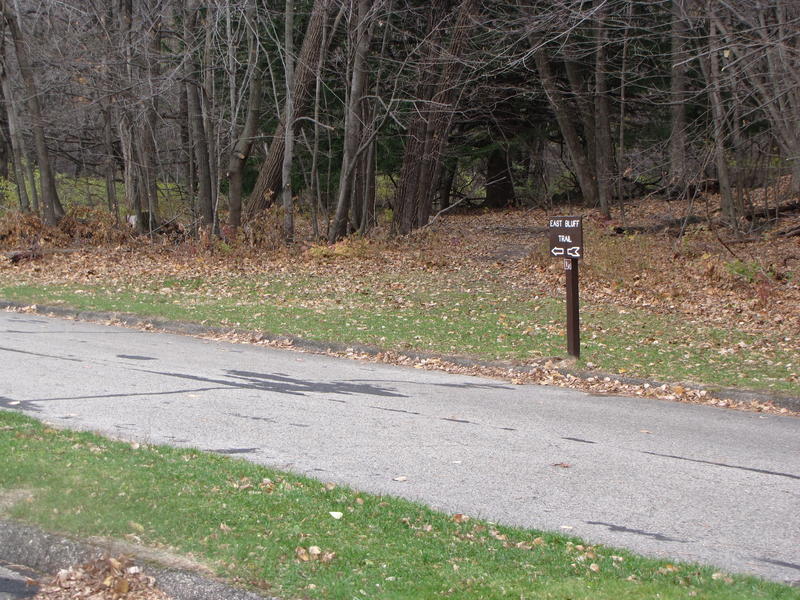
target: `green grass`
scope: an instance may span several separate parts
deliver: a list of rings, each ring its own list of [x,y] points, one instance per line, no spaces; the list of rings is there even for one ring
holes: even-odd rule
[[[710,327],[700,330],[697,325],[670,317],[648,314],[643,311],[628,311],[624,314],[606,309],[590,310],[584,320],[584,357],[604,371],[668,382],[691,382],[724,387],[742,387],[798,394],[798,383],[791,375],[798,372],[797,358],[788,350],[785,338],[750,334],[746,332]]]
[[[386,292],[390,284],[363,281],[344,284],[334,278],[326,279],[296,273],[289,277],[260,280],[168,279],[140,285],[125,285],[112,288],[100,285],[76,285],[54,288],[26,285],[0,288],[0,294],[7,299],[33,303],[62,304],[83,310],[124,312],[293,335],[319,340],[374,344],[385,348],[412,349],[448,353],[470,354],[482,358],[523,359],[556,354],[560,343],[558,322],[563,312],[563,302],[542,297],[527,301],[513,300],[485,287],[469,292],[451,288],[433,289],[437,282],[422,282],[417,288]]]
[[[565,300],[547,295],[519,293],[488,271],[482,279],[461,274],[416,272],[400,280],[381,275],[342,280],[336,272],[322,274],[300,267],[285,273],[270,273],[257,277],[158,278],[133,282],[117,281],[114,285],[69,283],[53,287],[25,284],[0,287],[0,297],[37,304],[61,304],[83,310],[121,312],[302,337],[313,340],[369,344],[402,352],[412,350],[465,355],[480,359],[521,361],[566,356]],[[605,372],[667,382],[694,382],[714,387],[738,387],[800,395],[797,377],[798,359],[783,338],[700,324],[683,315],[663,315],[637,307],[621,310],[612,306],[583,303],[581,318],[582,355],[576,367],[594,366]]]
[[[196,450],[121,443],[90,434],[54,429],[18,413],[0,410],[0,490],[30,490],[32,496],[13,507],[11,516],[53,531],[131,539],[189,554],[235,582],[287,598],[377,598],[428,599],[440,595],[457,598],[715,598],[800,598],[800,590],[750,577],[725,575],[712,568],[642,558],[624,550],[590,545],[561,535],[501,526],[480,520],[454,518],[409,501],[388,497],[379,497]]]
[[[108,206],[108,194],[105,179],[100,177],[91,176],[75,177],[61,173],[56,173],[56,187],[60,201],[67,212],[76,207],[83,207]],[[158,202],[159,214],[173,215],[181,212],[184,195],[176,184],[170,183],[158,182]],[[0,195],[6,208],[15,209],[19,208],[19,198],[17,185],[9,180],[1,180],[0,185]],[[130,211],[124,206],[125,192],[123,181],[117,181],[115,188],[121,215],[126,215]],[[29,202],[32,202],[31,182],[26,179],[26,190]],[[34,168],[33,174],[37,182],[37,190],[40,186],[40,174],[38,168]]]

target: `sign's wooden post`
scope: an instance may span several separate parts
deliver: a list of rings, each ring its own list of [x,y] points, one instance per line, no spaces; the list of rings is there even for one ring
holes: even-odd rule
[[[584,256],[583,241],[582,217],[569,216],[551,218],[549,231],[551,255],[564,258],[564,266],[566,274],[567,314],[567,347],[569,355],[579,359],[580,352],[579,280],[578,260]]]
[[[580,357],[580,327],[579,304],[579,288],[578,283],[579,279],[578,258],[564,259],[566,275],[567,329],[567,342],[568,354],[576,358]]]

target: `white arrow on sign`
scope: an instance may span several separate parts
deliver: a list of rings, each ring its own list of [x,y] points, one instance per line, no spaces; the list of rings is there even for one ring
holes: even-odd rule
[[[564,255],[565,252],[564,248],[558,247],[551,249],[552,254],[555,256],[560,256]]]
[[[576,258],[580,258],[580,247],[572,247],[567,249],[567,254],[572,257]]]

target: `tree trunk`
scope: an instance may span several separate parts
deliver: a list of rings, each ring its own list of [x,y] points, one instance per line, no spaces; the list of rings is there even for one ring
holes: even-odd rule
[[[159,97],[154,93],[146,104],[144,116],[137,131],[142,184],[147,210],[147,224],[141,223],[140,227],[146,226],[146,232],[151,234],[158,227],[158,186],[157,163],[157,147],[156,142],[159,117],[157,113]],[[156,89],[160,72],[161,42],[163,0],[151,0],[152,5],[148,4],[149,13],[148,18],[149,32],[144,63],[148,89]]]
[[[229,166],[229,225],[235,232],[241,225],[243,175],[246,163],[252,148],[253,139],[257,130],[261,106],[261,72],[257,63],[259,59],[258,46],[255,34],[255,24],[254,19],[255,7],[253,2],[248,7],[245,15],[248,29],[248,70],[250,74],[249,96],[247,113],[244,126],[237,139],[230,157]]]
[[[613,194],[613,173],[614,169],[613,146],[611,135],[611,124],[606,49],[608,42],[608,33],[606,21],[608,8],[606,0],[594,0],[597,12],[596,61],[596,89],[595,99],[596,115],[595,119],[596,129],[596,159],[597,187],[602,216],[609,219],[611,215],[610,210],[611,198]]]
[[[539,47],[534,51],[534,56],[541,79],[542,84],[554,111],[563,138],[569,152],[584,199],[586,205],[596,205],[598,196],[596,183],[593,179],[593,173],[574,124],[574,114],[567,101],[561,93],[550,68],[549,61],[544,49],[538,40],[534,40],[534,45]]]
[[[514,187],[509,164],[507,152],[502,148],[496,148],[489,156],[487,160],[486,177],[486,196],[485,205],[491,208],[501,208],[509,205],[514,202],[515,196]]]
[[[319,224],[319,212],[322,207],[320,188],[319,163],[321,95],[322,85],[322,71],[325,58],[324,53],[320,52],[315,67],[315,80],[314,113],[313,121],[314,125],[314,139],[312,153],[311,181],[310,192],[313,234],[315,239],[319,239],[321,235]],[[327,11],[323,11],[321,24],[322,32],[321,47],[326,47],[328,43],[327,38],[327,23],[328,15]],[[327,225],[327,210],[325,210],[325,220]]]
[[[462,0],[447,52],[440,49],[438,42],[441,37],[441,26],[447,7],[447,2],[438,2],[432,9],[431,33],[429,45],[432,49],[422,61],[426,68],[420,76],[418,108],[406,139],[406,147],[392,225],[393,234],[406,235],[413,229],[424,226],[428,222],[433,200],[438,189],[443,169],[442,164],[448,143],[464,65],[462,57],[466,50],[474,21],[474,13],[480,5],[476,0]],[[443,60],[444,64],[437,80],[436,65]]]
[[[443,170],[443,175],[440,186],[439,194],[440,200],[438,209],[443,210],[449,207],[451,203],[452,188],[457,173],[458,165],[458,158],[454,156],[450,156],[444,161]]]
[[[596,113],[594,100],[588,89],[587,83],[577,62],[566,58],[564,64],[568,80],[578,109],[577,114],[582,125],[584,140],[582,145],[587,158],[588,178],[590,189],[588,193],[583,189],[584,206],[595,208],[599,202],[599,195],[597,174],[598,152]]]
[[[191,118],[189,114],[188,88],[190,84],[185,82],[181,87],[179,104],[180,116],[181,146],[185,149],[186,155],[183,165],[186,193],[190,210],[192,214],[196,214],[196,186],[194,148],[193,138],[191,132]]]
[[[728,166],[725,155],[725,140],[726,136],[725,109],[721,88],[721,74],[719,62],[719,51],[717,30],[713,14],[712,0],[707,0],[707,10],[710,18],[709,29],[709,65],[705,70],[708,84],[711,103],[714,138],[714,156],[720,187],[720,192],[722,199],[722,212],[729,220],[731,228],[738,233],[738,216],[732,193]]]
[[[219,176],[220,168],[217,136],[218,130],[213,116],[216,93],[216,85],[217,77],[214,71],[217,65],[213,61],[213,53],[215,42],[215,20],[206,16],[205,21],[204,51],[202,77],[203,85],[199,89],[199,94],[208,160],[208,175],[210,183],[211,210],[212,214],[211,225],[211,234],[219,236],[220,231],[219,226]]]
[[[12,151],[15,179],[17,185],[20,208],[23,213],[30,213],[31,209],[27,192],[26,177],[22,163],[23,152],[20,145],[17,115],[9,83],[7,78],[4,36],[0,40],[0,79],[4,100],[8,106],[7,111],[10,141],[12,146]]]
[[[5,20],[10,29],[16,52],[18,65],[28,94],[28,107],[31,117],[41,180],[42,202],[45,221],[51,225],[55,225],[65,214],[58,197],[55,181],[54,173],[52,169],[45,134],[38,94],[33,71],[28,60],[22,32],[19,26],[15,12],[7,0],[0,0],[0,9]]]
[[[117,161],[114,146],[114,97],[110,95],[99,100],[103,119],[103,146],[105,166],[106,193],[109,212],[114,218],[117,226],[121,224],[119,205],[116,187],[116,181]],[[112,73],[113,67],[118,61],[113,48],[113,44],[118,41],[119,32],[115,14],[116,2],[108,4],[102,18],[106,19],[105,26],[105,42],[102,47],[102,73],[107,77],[113,77]],[[107,88],[111,87],[106,80]]]
[[[30,183],[29,194],[33,214],[40,215],[40,209],[39,194],[37,190],[37,181],[35,175],[32,161],[28,153],[24,137],[20,132],[18,112],[16,116],[18,125],[17,130],[18,145],[20,152],[20,159],[22,162],[24,172],[28,182]]]
[[[686,111],[685,106],[688,75],[687,59],[688,55],[686,48],[689,29],[685,19],[684,8],[684,0],[671,0],[672,14],[671,44],[672,50],[672,71],[670,100],[671,126],[671,134],[669,142],[669,152],[668,187],[677,187],[681,189],[685,188],[686,170],[686,150],[687,144],[686,121]]]
[[[120,0],[117,17],[120,42],[120,53],[123,65],[119,70],[119,76],[126,91],[122,96],[125,100],[122,110],[118,118],[118,131],[123,159],[123,167],[126,213],[134,209],[137,219],[137,223],[141,223],[141,203],[137,189],[137,171],[133,138],[133,101],[128,90],[133,88],[133,62],[132,25],[133,13],[132,0]]]
[[[464,67],[462,58],[468,47],[475,20],[475,13],[480,7],[479,0],[462,0],[457,19],[447,53],[448,59],[445,63],[441,79],[433,103],[436,108],[434,112],[433,142],[430,149],[430,155],[423,163],[429,172],[423,174],[422,180],[426,184],[419,189],[424,193],[417,195],[418,203],[415,212],[416,216],[415,227],[422,227],[428,223],[433,202],[443,171],[442,165],[448,144],[454,116],[457,107],[459,94],[462,89],[461,79]]]
[[[306,111],[311,97],[312,84],[315,79],[315,68],[321,54],[325,55],[332,36],[328,36],[325,48],[321,42],[326,38],[323,34],[326,14],[331,4],[330,0],[315,0],[309,23],[296,64],[292,94],[294,101],[294,133]],[[270,207],[276,198],[277,192],[281,188],[285,138],[285,126],[286,116],[284,115],[276,129],[266,157],[260,169],[255,187],[246,204],[246,213],[249,218]]]
[[[241,225],[243,177],[245,167],[252,148],[253,138],[256,133],[260,114],[261,98],[261,82],[260,77],[254,74],[250,84],[250,92],[248,111],[244,127],[230,157],[229,172],[230,181],[229,192],[229,226],[235,231]]]
[[[429,137],[428,130],[431,113],[431,102],[436,90],[436,83],[438,56],[438,48],[443,32],[443,24],[449,4],[448,0],[436,0],[430,9],[430,18],[426,38],[425,52],[420,58],[420,71],[414,95],[415,103],[414,117],[408,127],[405,142],[405,150],[393,212],[392,233],[405,236],[413,229],[415,213],[414,209],[419,191],[422,158],[425,153],[425,145]]]
[[[135,131],[134,137],[139,167],[139,194],[142,217],[138,220],[140,233],[151,233],[157,228],[157,190],[155,145],[154,132],[151,128],[152,123],[148,117]]]
[[[284,61],[285,69],[286,94],[284,108],[285,121],[287,125],[284,132],[284,152],[282,164],[282,180],[283,184],[282,199],[284,214],[284,237],[287,242],[292,242],[294,237],[294,207],[291,182],[291,174],[293,158],[295,134],[294,126],[295,118],[295,108],[293,95],[294,87],[294,67],[293,63],[294,45],[293,40],[294,18],[294,0],[286,0],[285,19]]]
[[[369,231],[375,221],[376,185],[376,171],[377,141],[371,136],[368,125],[365,137],[369,135],[372,139],[367,150],[360,156],[361,163],[360,168],[362,175],[359,179],[361,190],[361,208],[359,234],[363,236]],[[364,114],[370,114],[372,111],[369,100],[365,98],[362,110]],[[375,124],[375,118],[371,122]],[[358,223],[358,219],[353,220]]]
[[[120,225],[120,219],[119,206],[116,191],[116,160],[113,145],[113,123],[112,108],[109,101],[104,109],[104,148],[106,155],[105,159],[106,163],[105,168],[106,186],[109,211],[114,216],[116,224]]]
[[[126,215],[131,209],[135,210],[137,205],[139,208],[139,213],[137,213],[137,219],[140,217],[141,207],[137,199],[135,168],[134,151],[132,137],[132,126],[129,121],[129,116],[125,112],[119,117],[118,132],[123,159],[123,167]]]
[[[8,181],[9,177],[9,163],[11,159],[11,140],[10,135],[9,112],[6,107],[5,96],[0,86],[0,117],[0,180]],[[7,199],[7,190],[4,188],[0,193],[0,203]],[[2,58],[0,58],[0,69],[3,69]],[[4,51],[0,48],[0,55]]]
[[[200,97],[200,86],[195,82],[189,82],[187,89],[189,105],[189,115],[192,128],[193,152],[196,159],[198,192],[198,204],[201,221],[201,227],[213,227],[214,215],[212,199],[212,186],[209,165],[209,156],[205,126],[203,118]]]
[[[345,125],[344,152],[336,210],[329,232],[329,244],[347,234],[348,216],[354,197],[358,198],[356,175],[363,174],[360,169],[355,168],[359,146],[362,137],[363,107],[362,98],[366,89],[367,75],[367,60],[371,39],[371,25],[367,21],[371,0],[357,0],[357,18],[353,46],[355,50]]]
[[[193,150],[196,159],[200,224],[204,228],[212,228],[214,223],[214,213],[212,199],[212,187],[206,130],[200,96],[201,88],[197,78],[198,68],[193,56],[195,35],[199,7],[195,3],[191,3],[186,9],[184,36],[187,53],[191,54],[186,60],[186,68],[188,112],[192,138],[194,143]]]
[[[740,82],[732,78],[729,82],[730,87],[735,93],[734,97],[732,138],[735,160],[735,165],[733,171],[733,178],[735,182],[735,202],[736,206],[735,211],[738,216],[745,216],[745,196],[746,192],[744,184],[745,164],[745,156],[743,134],[741,124],[743,120],[741,95],[739,90]],[[751,220],[754,215],[751,214]]]
[[[631,16],[633,8],[633,3],[628,3],[626,11],[625,26],[623,34],[622,66],[620,76],[620,107],[619,130],[617,191],[620,210],[620,216],[623,228],[627,227],[625,208],[625,202],[624,183],[626,170],[625,167],[625,135],[627,100],[626,93],[629,35]]]

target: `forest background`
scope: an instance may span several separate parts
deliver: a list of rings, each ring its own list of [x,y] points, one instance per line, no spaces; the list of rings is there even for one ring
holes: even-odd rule
[[[76,306],[166,314],[169,304],[172,316],[307,337],[366,342],[401,352],[411,348],[531,363],[558,355],[560,272],[543,249],[545,215],[575,213],[589,216],[585,298],[591,303],[586,323],[595,345],[582,366],[666,380],[678,379],[797,392],[797,252],[800,181],[800,9],[792,0],[519,2],[363,0],[266,1],[122,0],[110,1],[2,0],[0,146],[4,244],[16,266],[2,269],[4,296],[31,301],[54,300]],[[200,315],[197,296],[216,297],[215,309]],[[422,327],[457,317],[467,319],[458,326]],[[387,308],[403,312],[387,333]],[[289,303],[294,322],[277,314]],[[68,247],[83,253],[50,253]]]

